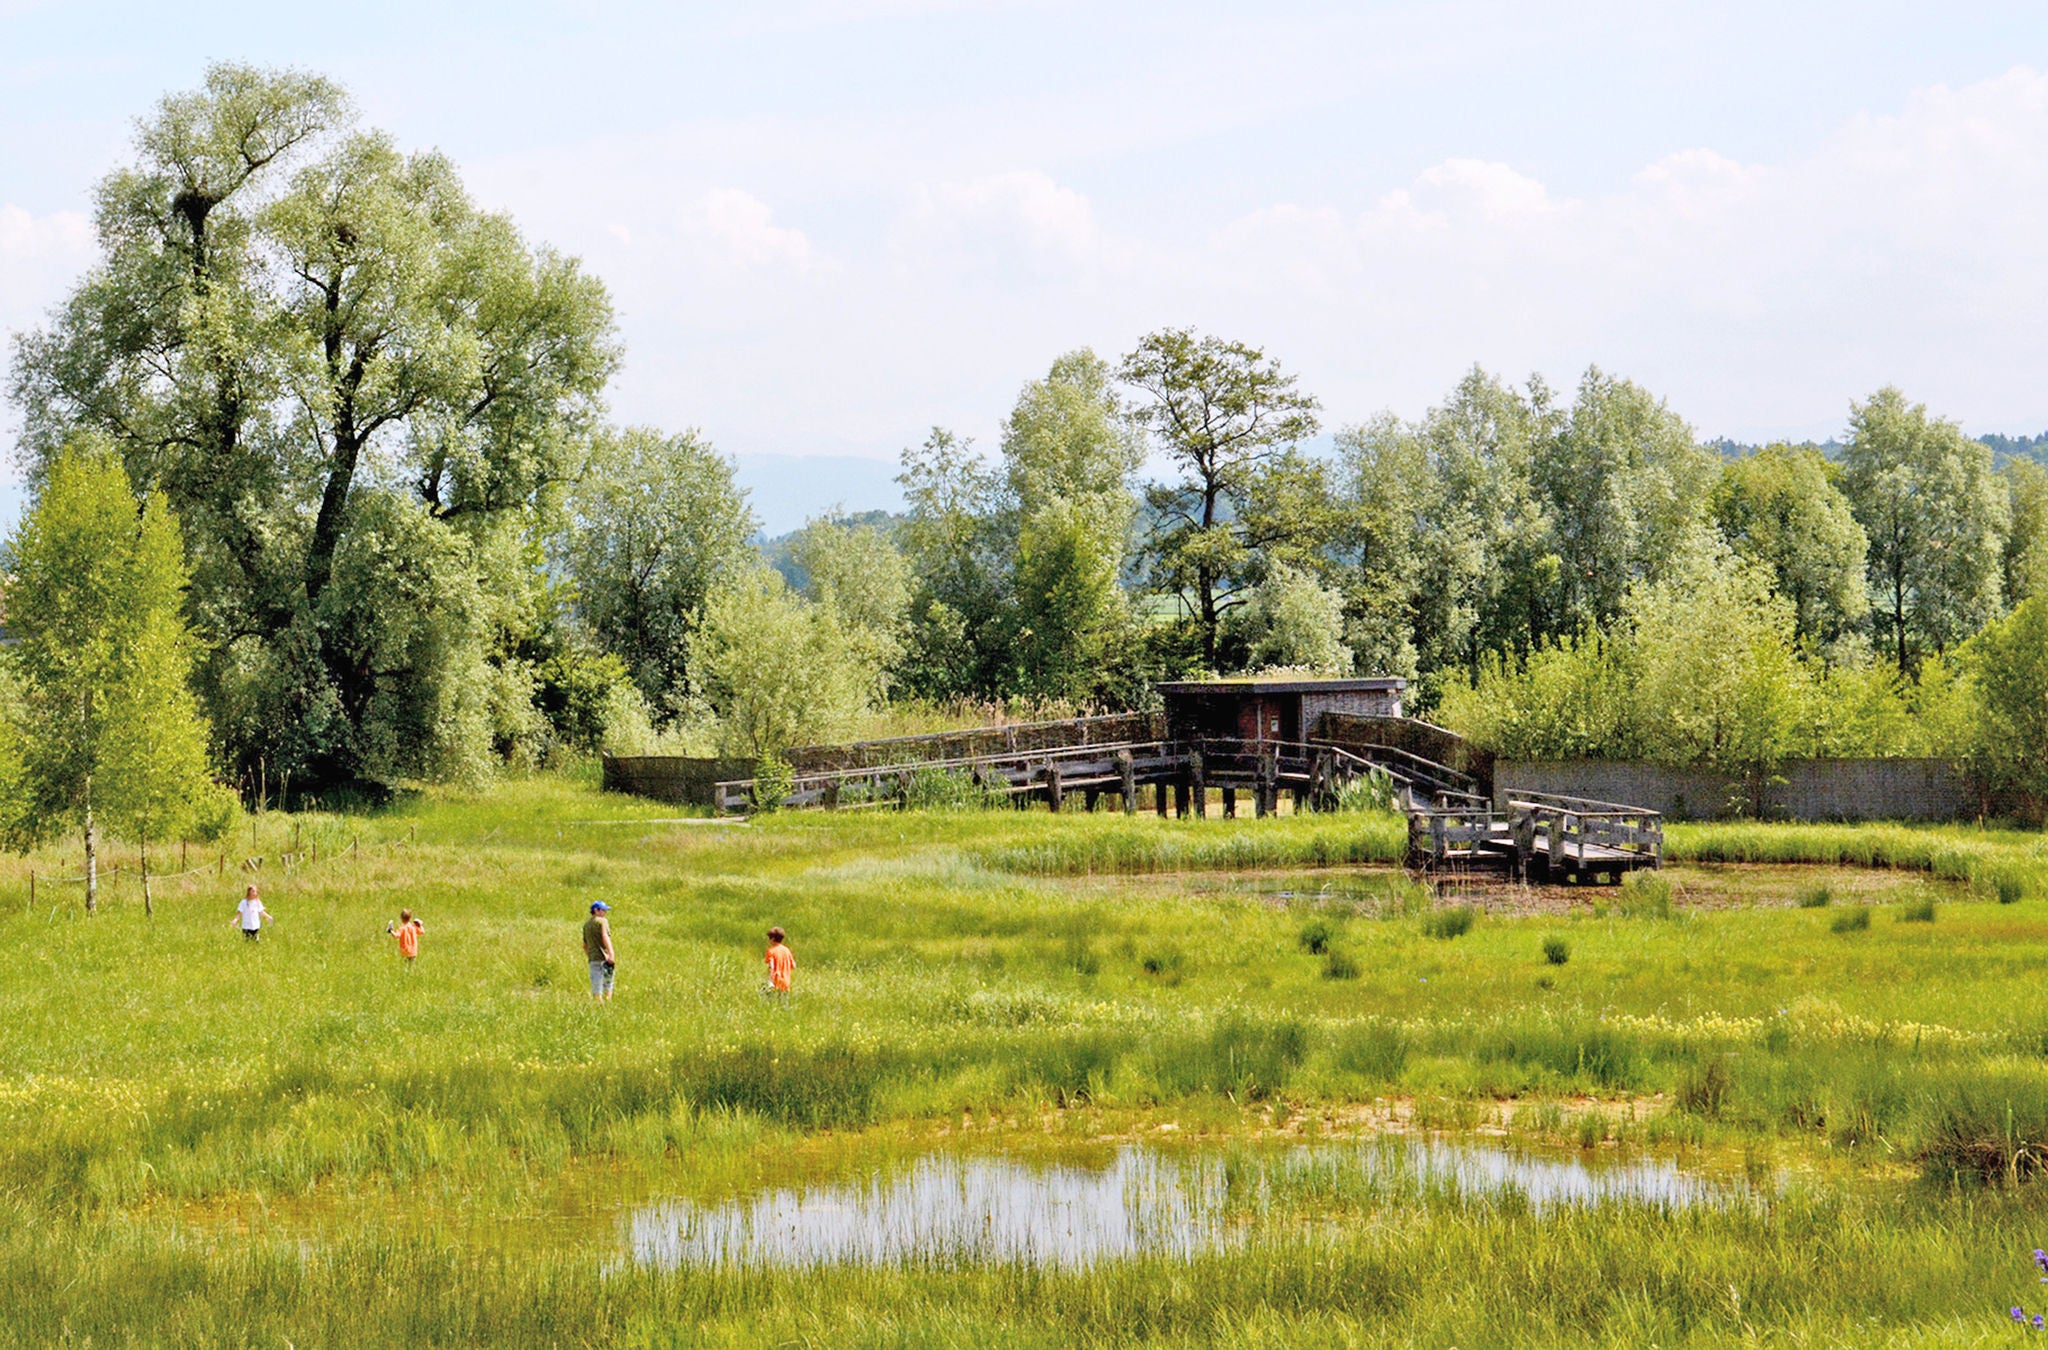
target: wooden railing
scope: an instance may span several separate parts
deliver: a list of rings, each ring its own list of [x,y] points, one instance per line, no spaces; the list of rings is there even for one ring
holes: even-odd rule
[[[1624,804],[1550,794],[1523,793],[1509,801],[1518,852],[1526,861],[1541,857],[1546,868],[1577,876],[1586,872],[1660,865],[1664,839],[1661,813]]]

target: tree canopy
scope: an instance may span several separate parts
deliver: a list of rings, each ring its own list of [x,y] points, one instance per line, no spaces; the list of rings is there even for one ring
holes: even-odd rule
[[[320,78],[224,64],[209,70],[203,90],[167,98],[137,134],[135,162],[101,181],[96,214],[101,260],[42,331],[23,337],[14,362],[14,396],[26,415],[23,444],[38,475],[73,435],[89,430],[112,443],[140,491],[161,491],[184,525],[193,576],[190,612],[206,653],[200,686],[233,764],[320,781],[428,775],[471,763],[489,748],[492,676],[532,578],[505,570],[559,485],[577,476],[616,354],[608,297],[573,259],[527,245],[507,218],[476,209],[443,156],[403,152],[384,134],[358,129],[342,92]]]

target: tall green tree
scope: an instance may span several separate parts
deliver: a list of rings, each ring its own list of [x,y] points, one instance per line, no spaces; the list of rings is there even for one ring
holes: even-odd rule
[[[206,754],[207,728],[189,689],[193,647],[182,614],[187,575],[179,529],[162,493],[148,493],[139,510],[128,476],[109,449],[89,443],[62,451],[46,464],[37,496],[9,547],[8,618],[20,698],[9,728],[16,779],[7,826],[9,841],[21,849],[65,831],[78,830],[84,847],[86,909],[96,909],[99,830],[108,823],[142,843],[194,831],[218,832],[232,809],[212,780]]]
[[[2048,595],[2048,467],[2032,459],[2014,457],[2000,471],[2007,484],[2010,501],[2010,528],[2004,552],[2004,584],[2009,601],[2016,604],[2035,595]]]
[[[872,523],[856,523],[836,516],[811,521],[793,542],[793,560],[806,573],[805,597],[831,614],[857,654],[863,667],[874,672],[876,682],[869,696],[878,703],[888,697],[888,677],[903,656],[911,583],[907,562],[888,531]]]
[[[1594,367],[1583,375],[1571,407],[1537,446],[1532,472],[1550,521],[1552,548],[1559,560],[1557,601],[1560,623],[1598,627],[1614,618],[1630,585],[1663,577],[1703,515],[1720,465],[1712,454],[1699,446],[1689,426],[1657,398],[1632,381],[1614,378]]]
[[[594,645],[623,659],[643,696],[661,720],[671,720],[685,708],[691,695],[692,646],[708,595],[720,579],[750,560],[748,542],[758,527],[730,462],[692,431],[668,436],[647,427],[603,432],[594,439],[586,470],[571,489],[555,548],[571,589],[573,612]]]
[[[2004,545],[2010,521],[2010,504],[2004,484],[1995,476],[1990,449],[1965,437],[1955,423],[1931,416],[1924,404],[1911,404],[1899,389],[1888,386],[1852,408],[1849,439],[1842,454],[1842,487],[1870,541],[1869,568],[1876,638],[1902,671],[1912,672],[1926,655],[1948,652],[1997,615],[2002,601]]]
[[[1129,550],[1136,504],[1132,481],[1144,455],[1142,433],[1120,406],[1109,365],[1089,349],[1080,349],[1057,358],[1045,378],[1025,385],[1005,426],[1002,450],[1008,511],[1014,513],[1013,607],[1006,692],[1088,701],[1102,691],[1107,649],[1130,625],[1121,579]]]
[[[1179,482],[1153,486],[1146,495],[1157,522],[1152,542],[1154,584],[1164,593],[1181,595],[1191,614],[1206,665],[1218,667],[1222,616],[1245,601],[1242,592],[1257,579],[1272,530],[1293,535],[1297,525],[1286,513],[1269,508],[1258,531],[1250,523],[1262,478],[1280,455],[1317,431],[1317,400],[1297,389],[1297,381],[1260,349],[1183,329],[1165,329],[1144,337],[1118,368],[1119,378],[1138,393],[1137,415],[1181,475]],[[1283,465],[1283,477],[1270,483],[1269,506],[1284,501],[1298,465]]]
[[[1776,588],[1793,606],[1796,636],[1803,642],[1830,644],[1858,630],[1868,617],[1869,599],[1864,580],[1868,542],[1846,496],[1835,486],[1835,471],[1817,450],[1776,444],[1726,464],[1712,493],[1712,514],[1718,529],[1739,557],[1769,567]]]
[[[1014,535],[1007,527],[1003,476],[976,452],[971,440],[936,426],[921,445],[903,450],[896,480],[903,488],[907,509],[898,537],[913,577],[907,649],[899,670],[906,691],[935,699],[985,693],[997,688],[1004,643],[1001,633],[1011,601],[1010,566]]]
[[[1532,479],[1536,447],[1557,430],[1545,387],[1533,379],[1527,396],[1475,366],[1443,402],[1412,425],[1387,416],[1337,435],[1347,519],[1338,546],[1349,562],[1346,588],[1353,643],[1363,664],[1392,671],[1409,662],[1425,676],[1462,668],[1468,680],[1477,677],[1484,655],[1497,651],[1524,653],[1562,631],[1556,611],[1560,569],[1548,510]]]
[[[525,556],[497,536],[529,537],[558,485],[576,476],[616,354],[606,293],[573,259],[526,245],[509,219],[477,209],[442,156],[403,153],[383,134],[354,130],[346,99],[332,83],[303,75],[221,64],[198,91],[167,97],[137,135],[135,163],[103,179],[96,200],[101,259],[44,330],[21,339],[13,366],[13,395],[25,418],[24,448],[38,473],[79,429],[106,435],[141,488],[162,491],[185,525],[193,579],[189,611],[206,654],[200,685],[234,762],[311,782],[430,773],[489,749],[488,676],[498,622],[530,578],[497,570]],[[488,598],[473,622],[450,628],[435,607],[460,590]],[[386,710],[430,707],[457,713],[403,726],[378,721]],[[345,580],[407,575],[396,592],[349,594]],[[423,625],[461,636],[469,651],[412,640]]]

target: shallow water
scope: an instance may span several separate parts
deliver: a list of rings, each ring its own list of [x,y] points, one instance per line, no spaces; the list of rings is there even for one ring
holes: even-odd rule
[[[1186,1256],[1227,1243],[1277,1212],[1296,1213],[1320,1200],[1344,1207],[1431,1199],[1525,1204],[1538,1214],[1559,1207],[1630,1203],[1677,1207],[1731,1203],[1750,1193],[1659,1161],[1599,1162],[1573,1157],[1542,1157],[1464,1141],[1385,1139],[1359,1145],[1303,1147],[1268,1154],[1182,1155],[1129,1144],[1105,1167],[1036,1163],[1003,1156],[928,1155],[901,1172],[856,1183],[773,1190],[711,1206],[672,1199],[640,1205],[625,1220],[632,1259],[666,1269],[682,1265],[798,1266],[1006,1260],[1068,1268],[1129,1255]]]

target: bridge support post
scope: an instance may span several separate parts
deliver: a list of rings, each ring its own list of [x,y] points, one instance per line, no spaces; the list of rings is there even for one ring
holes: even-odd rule
[[[1236,819],[1236,789],[1232,787],[1223,787],[1221,791],[1223,806],[1223,814],[1226,819]]]
[[[1178,819],[1186,819],[1190,814],[1190,786],[1184,777],[1173,784],[1174,810]]]
[[[1135,769],[1132,756],[1129,751],[1120,751],[1116,757],[1120,776],[1122,805],[1124,813],[1128,815],[1134,814],[1138,808]]]
[[[1060,812],[1063,800],[1063,793],[1059,767],[1049,765],[1045,771],[1046,791],[1050,811],[1054,813]]]
[[[1100,793],[1099,789],[1087,787],[1084,791],[1084,809],[1091,814],[1097,810]]]
[[[1194,817],[1199,818],[1206,818],[1206,786],[1203,762],[1201,754],[1198,750],[1190,755],[1190,792]]]
[[[1157,781],[1152,786],[1154,807],[1157,815],[1162,820],[1169,816],[1168,785],[1163,781]]]

